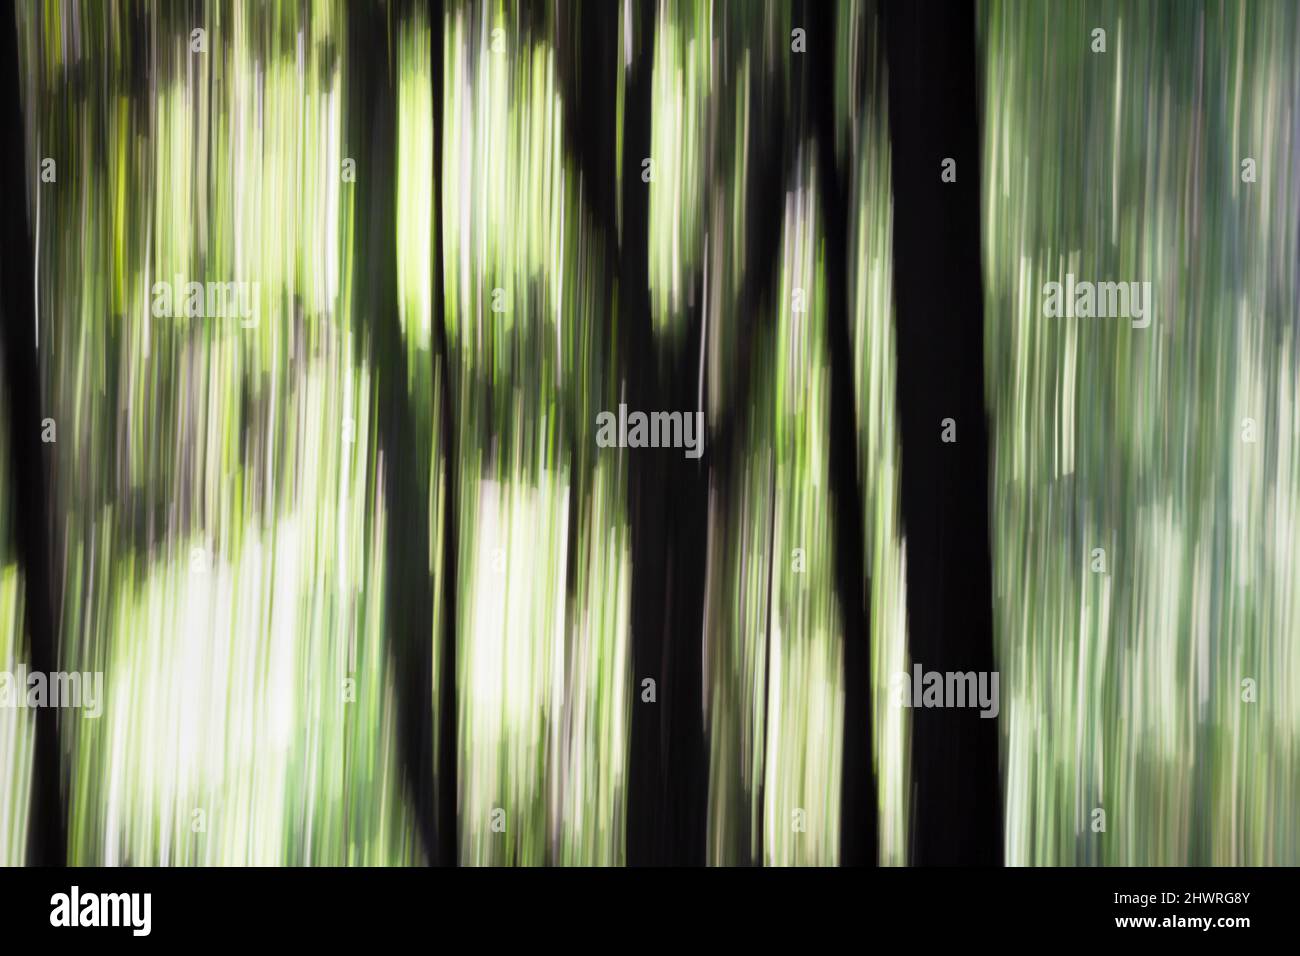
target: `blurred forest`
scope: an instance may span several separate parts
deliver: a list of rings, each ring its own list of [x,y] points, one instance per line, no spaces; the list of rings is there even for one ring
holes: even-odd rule
[[[10,136],[0,379],[0,668],[104,673],[105,713],[0,707],[0,865],[531,865],[1300,864],[1300,571],[1300,9],[1290,3],[982,2],[969,8],[855,0],[559,0],[548,2],[38,0],[5,17],[5,118]],[[1152,283],[1155,321],[1043,317],[1041,288],[1071,275]],[[619,408],[704,412],[704,452],[597,447],[595,416]],[[1001,712],[898,707],[890,676],[925,670],[1001,672]],[[157,282],[248,283],[258,318],[158,316]]]

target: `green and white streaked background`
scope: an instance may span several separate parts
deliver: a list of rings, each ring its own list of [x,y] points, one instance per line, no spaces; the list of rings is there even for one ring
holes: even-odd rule
[[[1035,864],[1291,864],[1300,863],[1300,632],[1300,515],[1300,270],[1300,10],[1293,4],[1006,4],[982,6],[979,22],[984,85],[984,244],[998,661],[1002,671],[1007,860]],[[1141,276],[1152,282],[1156,316],[1150,329],[1132,331],[1124,321],[1041,320],[1040,289],[1069,272],[1104,279]],[[1107,58],[1056,37],[1087,37],[1096,26],[1107,27]],[[1094,807],[1107,809],[1107,841],[1080,838]],[[1091,574],[1091,553],[1105,548],[1107,574]],[[1257,163],[1257,183],[1240,181],[1245,156]],[[1257,684],[1256,704],[1242,703],[1240,681]],[[1243,441],[1246,418],[1257,423],[1256,443]]]
[[[663,2],[654,6],[647,220],[616,214],[618,231],[644,230],[652,351],[621,352],[619,265],[565,129],[582,104],[565,99],[586,3],[544,4],[527,17],[507,3],[370,4],[384,48],[358,59],[348,4],[55,0],[17,5],[28,187],[11,184],[32,223],[41,410],[58,428],[48,452],[59,667],[105,673],[103,717],[59,716],[69,864],[409,865],[427,861],[400,755],[394,613],[387,598],[391,536],[428,536],[430,723],[454,694],[458,861],[464,865],[625,864],[632,718],[643,693],[633,666],[630,474],[637,451],[596,448],[594,416],[625,399],[630,363],[668,365],[699,353],[687,315],[702,315],[699,404],[710,430],[737,423],[730,466],[717,468],[709,438],[704,613],[699,623],[708,864],[833,865],[841,859],[845,630],[834,583],[826,227],[816,197],[821,176],[793,58],[834,56],[836,147],[848,208],[848,297],[862,528],[847,528],[866,568],[879,862],[908,863],[911,747],[907,710],[890,705],[889,676],[907,669],[907,544],[901,512],[887,73],[876,4],[839,0],[835,50],[790,51],[798,9],[785,3]],[[982,233],[992,561],[1006,863],[1019,864],[1300,864],[1300,341],[1300,11],[1292,3],[1011,3],[976,6],[982,142]],[[378,317],[356,281],[375,256],[344,160],[358,154],[350,92],[368,70],[384,74],[395,124],[393,176],[355,175],[394,204],[395,315]],[[0,863],[25,862],[34,764],[32,713],[0,708]],[[1042,318],[1041,287],[1066,275],[1153,283],[1154,323]],[[750,190],[768,125],[780,119],[794,157],[768,200],[779,232],[772,299],[749,296]],[[150,288],[174,278],[259,282],[258,323],[153,317]],[[25,662],[23,567],[14,538],[8,440],[0,445],[0,670]],[[427,498],[426,527],[393,508],[379,405],[395,374],[415,422],[414,480]],[[618,22],[615,183],[640,175],[640,158],[623,155],[627,58],[641,55],[631,6],[603,6]],[[455,595],[455,673],[439,652],[450,592]],[[39,183],[41,158],[57,158],[57,182]],[[205,28],[208,53],[189,52],[193,28]],[[1089,827],[1095,807],[1107,811],[1105,840]],[[1256,160],[1258,182],[1241,183],[1241,158]],[[1106,29],[1106,54],[1088,49],[1093,28]],[[1105,548],[1106,574],[1089,570],[1094,548]],[[1256,681],[1256,703],[1241,701],[1241,679]]]

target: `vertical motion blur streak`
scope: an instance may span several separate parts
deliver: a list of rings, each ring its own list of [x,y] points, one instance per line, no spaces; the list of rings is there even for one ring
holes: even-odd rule
[[[315,0],[32,0],[6,13],[7,216],[0,270],[0,864],[476,866],[1055,864],[1294,864],[1300,861],[1300,605],[1295,593],[1300,491],[1300,12],[1289,2],[984,1],[933,12],[903,0]],[[936,673],[997,682],[991,708],[920,690],[922,672]]]

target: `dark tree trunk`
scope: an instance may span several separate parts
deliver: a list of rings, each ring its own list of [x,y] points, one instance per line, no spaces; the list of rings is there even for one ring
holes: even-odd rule
[[[382,9],[358,3],[348,5],[349,141],[356,168],[354,204],[358,234],[356,302],[372,346],[378,382],[378,428],[387,524],[385,618],[392,657],[398,714],[398,748],[405,782],[426,862],[442,860],[436,811],[432,695],[433,631],[432,590],[429,578],[428,496],[421,450],[429,444],[420,437],[407,389],[405,348],[400,332],[396,283],[396,65],[391,58],[387,19]]]
[[[974,9],[963,5],[890,3],[885,9],[894,201],[895,288],[897,293],[898,379],[902,456],[902,507],[907,546],[907,607],[911,662],[931,672],[993,671],[987,432],[983,376],[983,326],[979,218],[980,157]],[[911,860],[918,864],[1000,864],[1003,856],[997,720],[981,718],[978,708],[916,708],[911,711],[914,789]],[[957,160],[957,182],[941,182],[941,162],[946,156]],[[941,442],[942,420],[955,420],[957,442]]]
[[[438,726],[437,799],[438,864],[445,866],[457,866],[459,855],[457,824],[459,776],[458,772],[457,623],[459,524],[459,493],[458,420],[453,400],[452,359],[447,340],[444,306],[442,186],[443,182],[443,58],[444,0],[429,0],[428,20],[430,24],[433,102],[434,198],[433,328],[436,347],[434,359],[441,371],[436,380],[440,395],[441,419],[439,423],[440,448],[433,452],[442,456],[446,486],[443,502],[442,580],[438,584],[442,593],[442,633],[437,636],[441,647]]]
[[[702,712],[704,565],[707,506],[706,458],[686,460],[679,449],[636,449],[629,452],[629,516],[632,558],[631,629],[633,668],[627,814],[627,862],[632,865],[704,863],[707,773]],[[651,3],[633,5],[633,65],[627,77],[621,193],[617,185],[615,88],[623,50],[618,5],[601,2],[561,9],[558,33],[566,120],[566,148],[577,161],[584,199],[592,213],[606,260],[606,300],[617,319],[620,365],[625,371],[628,410],[679,410],[687,413],[698,408],[698,320],[684,338],[682,355],[661,354],[653,339],[648,288],[648,184],[641,181],[641,160],[650,156],[652,104],[651,88],[656,9]],[[642,702],[641,680],[655,680],[657,702]],[[591,423],[577,423],[578,440],[592,440]]]
[[[707,519],[707,447],[702,459],[686,459],[681,449],[638,449],[630,451],[629,511],[633,570],[631,604],[634,675],[627,833],[629,865],[696,865],[704,863],[707,804],[707,764],[702,716],[704,565]],[[641,160],[651,156],[652,74],[657,8],[652,4],[636,4],[633,31],[635,55],[626,93],[618,302],[619,328],[624,338],[629,410],[680,410],[686,413],[698,410],[698,316],[682,340],[680,356],[671,345],[658,346],[653,340],[648,285],[648,185],[641,180]],[[657,703],[642,702],[639,682],[648,677],[657,681]]]
[[[850,327],[848,258],[850,253],[848,172],[840,168],[835,149],[835,84],[836,12],[834,4],[814,4],[808,28],[809,52],[803,59],[813,71],[809,81],[813,127],[815,131],[819,208],[825,224],[827,301],[826,332],[831,361],[830,400],[829,484],[834,516],[831,525],[835,549],[835,589],[842,617],[844,642],[844,719],[840,859],[842,865],[875,865],[877,861],[877,797],[871,729],[871,684],[870,625],[866,602],[871,590],[863,560],[865,526],[858,461],[859,427],[856,423],[852,339]]]
[[[7,390],[7,421],[17,555],[24,575],[26,623],[31,670],[49,674],[58,669],[56,583],[61,577],[54,568],[49,547],[53,525],[48,463],[41,438],[42,418],[53,416],[43,410],[38,355],[36,349],[33,238],[27,213],[26,196],[42,185],[26,170],[25,130],[22,113],[16,12],[11,9],[0,13],[4,33],[0,70],[3,74],[3,128],[8,130],[3,158],[4,181],[13,192],[13,205],[4,218],[4,255],[0,259],[0,287],[3,297],[3,357]],[[27,860],[33,865],[65,865],[67,861],[66,834],[67,818],[63,795],[57,707],[42,707],[34,710],[35,732]]]

